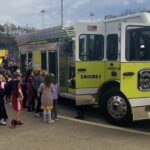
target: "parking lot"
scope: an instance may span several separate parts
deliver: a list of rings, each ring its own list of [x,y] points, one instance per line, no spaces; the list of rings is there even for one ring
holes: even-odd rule
[[[150,121],[142,121],[134,123],[132,127],[120,127],[112,125],[106,121],[99,113],[97,108],[91,108],[85,111],[86,116],[84,120],[80,120],[74,119],[75,114],[76,116],[76,111],[75,107],[71,104],[62,102],[64,103],[59,104],[58,110],[59,114],[59,120],[52,124],[43,124],[42,119],[34,117],[33,112],[28,112],[24,111],[22,115],[22,121],[24,122],[24,126],[20,126],[15,129],[11,129],[9,126],[9,121],[7,126],[0,126],[1,130],[0,139],[0,150],[4,149],[5,150],[17,150],[15,149],[24,150],[32,150],[36,149],[40,150],[71,150],[69,149],[78,150],[85,150],[83,149],[91,150],[95,150],[99,149],[104,150],[110,149],[115,150],[142,150],[149,150],[150,145],[149,141],[150,135]],[[11,105],[7,104],[7,111],[10,119],[13,117],[14,113],[12,110]]]

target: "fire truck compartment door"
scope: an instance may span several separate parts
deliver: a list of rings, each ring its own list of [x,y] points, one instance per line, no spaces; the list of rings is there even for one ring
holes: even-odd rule
[[[121,90],[125,95],[128,98],[132,99],[137,98],[150,97],[150,48],[147,48],[147,50],[142,49],[144,46],[145,48],[145,46],[141,44],[141,37],[138,37],[138,39],[135,43],[136,38],[137,40],[137,35],[134,34],[134,32],[140,34],[140,36],[144,34],[144,36],[147,36],[149,44],[148,43],[148,47],[150,47],[150,24],[132,23],[122,23],[121,26],[121,38],[120,43],[121,47],[121,55],[120,53],[121,58],[120,83],[121,87],[120,85]],[[146,55],[144,54],[148,51],[149,51]],[[143,54],[142,50],[145,52]],[[134,46],[137,45],[139,46]],[[139,58],[142,57],[144,58]]]

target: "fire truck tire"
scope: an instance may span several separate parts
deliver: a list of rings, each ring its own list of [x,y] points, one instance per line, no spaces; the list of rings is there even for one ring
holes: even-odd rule
[[[124,95],[118,90],[120,89],[116,87],[114,88],[113,88],[109,90],[105,93],[103,99],[104,97],[103,105],[104,103],[103,108],[104,114],[107,119],[112,123],[119,125],[131,125],[132,121],[131,109],[128,101]]]

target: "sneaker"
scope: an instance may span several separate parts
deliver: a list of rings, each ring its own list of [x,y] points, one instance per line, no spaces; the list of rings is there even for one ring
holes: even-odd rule
[[[4,119],[4,120],[7,124],[8,120],[8,119]]]
[[[0,121],[1,126],[2,125],[6,125],[7,124],[2,118]]]
[[[39,113],[35,113],[34,116],[40,118],[41,118],[41,115]]]
[[[16,120],[12,120],[11,123],[11,127],[12,129],[16,128]]]
[[[50,120],[50,121],[47,122],[49,123],[54,123],[54,120]]]

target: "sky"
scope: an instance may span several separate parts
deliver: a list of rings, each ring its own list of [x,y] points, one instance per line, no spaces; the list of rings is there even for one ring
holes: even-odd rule
[[[0,0],[1,1],[0,10],[0,24],[2,25],[8,22],[14,24],[18,26],[27,27],[35,27],[39,29],[42,29],[44,23],[44,28],[48,28],[54,26],[60,25],[61,21],[61,0]],[[63,15],[64,17],[63,21],[65,25],[68,25],[78,21],[90,21],[91,18],[90,15],[92,12],[94,15],[92,18],[93,21],[99,21],[103,20],[105,16],[110,14],[114,15],[118,15],[122,13],[123,11],[129,9],[133,10],[140,9],[150,9],[150,0],[63,0],[63,7],[64,11]],[[46,13],[42,14],[41,10],[45,9]]]

